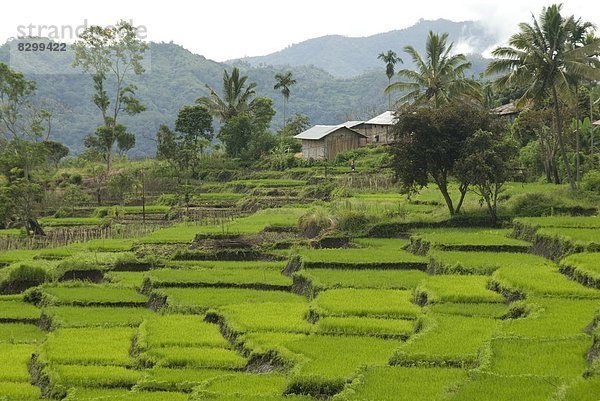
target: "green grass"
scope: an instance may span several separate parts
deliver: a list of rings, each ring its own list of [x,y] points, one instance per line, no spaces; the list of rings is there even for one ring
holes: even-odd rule
[[[306,211],[301,208],[281,208],[277,209],[263,209],[250,216],[238,218],[222,224],[210,225],[201,225],[186,223],[181,223],[156,231],[149,235],[140,239],[140,242],[149,244],[188,243],[192,242],[198,234],[212,235],[225,234],[247,234],[258,233],[269,227],[295,227],[299,217]]]
[[[0,399],[10,401],[28,401],[39,400],[41,397],[41,393],[40,388],[31,384],[27,382],[0,382]]]
[[[580,284],[570,280],[559,272],[557,267],[547,267],[534,265],[524,269],[520,267],[503,267],[495,271],[492,277],[492,284],[499,286],[503,290],[529,295],[537,295],[560,296],[576,298],[600,298],[600,291],[584,287]]]
[[[145,212],[147,215],[156,214],[165,214],[170,211],[170,206],[158,205],[145,205]],[[144,208],[141,206],[119,206],[118,209],[123,212],[127,215],[142,215]],[[111,207],[97,207],[94,212],[95,215],[106,215],[110,208]]]
[[[549,216],[545,217],[524,217],[515,219],[514,222],[516,223],[534,227],[543,227],[566,228],[600,228],[600,216]]]
[[[544,377],[528,376],[502,376],[487,374],[481,374],[470,380],[465,382],[449,400],[454,401],[479,401],[483,400],[488,401],[541,401],[549,400],[551,396],[556,392],[560,384],[557,379]]]
[[[425,253],[428,249],[466,251],[486,251],[523,252],[527,251],[530,246],[528,242],[508,237],[510,230],[506,229],[461,228],[433,228],[429,229],[418,229],[415,234],[411,237],[411,249],[420,253]]]
[[[135,241],[134,239],[94,239],[81,244],[80,245],[81,247],[90,251],[97,252],[117,252],[130,251]]]
[[[0,238],[13,237],[17,237],[23,235],[23,232],[20,230],[22,229],[14,228],[12,229],[0,229]]]
[[[62,218],[48,217],[44,217],[39,219],[40,224],[45,227],[62,227],[85,226],[97,226],[102,223],[102,219],[95,217],[72,217]]]
[[[363,401],[367,400],[388,401],[439,401],[444,400],[449,388],[466,379],[467,371],[460,369],[439,368],[433,367],[428,368],[391,366],[380,366],[369,368],[355,380],[341,393],[333,398],[333,401]]]
[[[33,321],[37,320],[40,316],[40,309],[31,304],[16,300],[0,300],[0,321]]]
[[[352,377],[359,366],[380,365],[385,364],[394,351],[401,343],[400,341],[375,338],[371,337],[345,336],[331,336],[314,335],[292,340],[282,345],[294,353],[301,355],[302,360],[293,373],[301,377],[319,376],[327,380],[344,381]]]
[[[539,229],[536,233],[536,237],[556,238],[562,241],[566,241],[570,242],[576,246],[588,251],[595,252],[600,251],[600,231],[596,228],[573,228],[551,227],[545,227]]]
[[[110,271],[105,273],[104,277],[105,281],[107,281],[119,287],[129,288],[134,289],[138,289],[142,287],[144,279],[146,272],[132,272],[126,271],[122,272],[118,271]]]
[[[238,333],[243,333],[249,331],[278,331],[302,333],[308,333],[311,329],[311,325],[305,320],[308,312],[308,304],[297,302],[288,303],[282,302],[262,302],[260,303],[247,303],[228,305],[219,307],[217,313],[223,317],[228,327]]]
[[[138,370],[134,370],[119,366],[99,366],[65,365],[51,364],[45,371],[55,392],[57,392],[59,387],[66,389],[73,387],[78,387],[123,388],[132,388],[141,378],[143,373]]]
[[[191,392],[193,388],[209,380],[234,373],[230,370],[208,369],[201,369],[187,368],[185,369],[175,368],[152,367],[144,372],[144,376],[139,382],[137,386],[140,390],[179,391]]]
[[[561,339],[537,339],[503,338],[493,339],[491,343],[491,359],[486,369],[493,373],[504,375],[541,375],[565,378],[574,378],[581,375],[586,368],[586,355],[592,344],[591,340],[588,336],[582,335],[575,338]]]
[[[192,202],[234,202],[244,198],[245,195],[240,193],[226,192],[205,192],[207,193],[194,194],[192,197]]]
[[[28,364],[31,359],[32,353],[35,353],[35,346],[27,344],[6,344],[0,343],[0,368],[0,382],[30,382],[30,376],[28,370]]]
[[[407,239],[393,238],[356,238],[352,240],[356,244],[364,248],[393,249],[397,250],[403,248],[410,243]]]
[[[16,323],[0,323],[0,343],[40,343],[43,341],[45,334],[40,328],[32,324]]]
[[[142,357],[154,362],[158,367],[185,368],[208,368],[231,369],[242,369],[246,364],[246,360],[234,351],[229,349],[221,348],[197,347],[164,347],[160,348],[153,348],[144,353]]]
[[[586,285],[600,289],[600,253],[582,253],[572,255],[565,258],[560,262],[560,270],[568,274],[576,280]]]
[[[83,306],[92,305],[111,305],[144,306],[148,298],[138,293],[133,289],[102,285],[98,285],[86,284],[88,285],[66,286],[46,286],[42,288],[43,300],[42,304],[49,305],[79,305]]]
[[[266,291],[246,289],[233,289],[211,288],[194,289],[182,288],[163,288],[154,293],[167,297],[167,308],[172,311],[183,312],[202,313],[209,309],[226,305],[245,303],[278,302],[285,303],[294,302],[298,302],[302,303],[307,302],[304,297],[291,293],[280,291]]]
[[[489,340],[499,324],[497,320],[486,318],[451,315],[437,315],[426,319],[424,327],[419,333],[400,346],[390,361],[392,365],[415,366],[415,365],[469,367],[474,365],[477,359],[479,350],[485,342]]]
[[[226,269],[162,269],[150,271],[147,275],[148,284],[154,287],[193,287],[216,286],[249,287],[273,287],[283,289],[287,287],[291,287],[292,282],[290,278],[282,275],[279,271],[268,269],[230,268]]]
[[[472,275],[468,276],[454,275],[436,276],[430,276],[424,279],[415,290],[415,300],[418,304],[451,302],[454,303],[500,303],[506,301],[502,295],[487,288],[489,277]]]
[[[373,270],[369,269],[359,270],[331,269],[309,269],[296,272],[294,275],[310,282],[313,288],[319,291],[327,289],[340,288],[354,288],[361,289],[365,288],[382,289],[414,289],[423,279],[427,277],[426,273],[419,270]]]
[[[411,302],[412,298],[412,291],[392,290],[356,289],[334,289],[320,293],[317,298],[313,301],[313,306],[321,316],[358,316],[381,317],[405,318],[412,319],[417,318],[421,312],[420,308]]]
[[[585,379],[580,379],[575,381],[570,384],[565,393],[564,400],[567,401],[598,401],[598,394],[600,394],[600,376],[596,376],[591,378]]]
[[[230,345],[222,336],[217,325],[204,322],[202,316],[192,315],[177,315],[157,315],[149,317],[140,328],[140,333],[137,340],[137,346],[142,349],[160,347],[180,346],[191,347],[195,346],[220,347],[226,348]]]
[[[96,389],[83,387],[77,388],[73,388],[69,389],[68,396],[63,400],[68,401],[140,401],[188,401],[189,395],[175,392],[162,392],[130,391],[123,389]]]
[[[399,247],[379,248],[360,248],[338,249],[301,249],[297,252],[301,255],[305,268],[330,268],[363,269],[411,269],[420,268],[424,269],[427,262],[425,258],[413,254],[402,249]]]
[[[452,303],[449,302],[445,303],[441,303],[429,305],[425,309],[432,312],[435,314],[443,314],[456,315],[468,317],[479,317],[500,318],[507,314],[509,309],[507,305],[500,303]]]
[[[182,244],[191,243],[195,238],[197,234],[208,227],[218,227],[216,226],[202,226],[197,224],[184,222],[186,223],[180,223],[155,231],[147,236],[139,239],[139,242],[147,244],[176,244],[180,243]]]
[[[110,328],[62,328],[48,334],[47,338],[40,351],[40,360],[62,364],[105,365],[132,366],[134,361],[129,352],[133,338],[135,334],[135,330],[131,328],[112,327]]]
[[[306,181],[301,180],[285,179],[248,179],[244,180],[237,180],[228,182],[228,185],[232,185],[235,186],[239,185],[249,187],[264,187],[269,188],[292,187],[298,187],[306,185]]]
[[[566,337],[575,336],[582,333],[591,323],[594,315],[600,306],[600,302],[596,300],[539,297],[532,297],[520,302],[531,312],[525,317],[503,320],[500,331],[501,335],[529,338],[560,337]]]
[[[67,327],[138,327],[146,318],[150,317],[154,314],[149,309],[136,307],[92,306],[74,306],[64,305],[45,308],[43,312],[45,318],[50,320],[52,328]]]
[[[416,325],[414,320],[391,319],[360,317],[324,317],[317,322],[316,327],[316,332],[324,334],[339,334],[352,335],[373,336],[387,338],[398,338],[405,339],[409,337],[415,330]]]
[[[260,269],[280,271],[284,269],[287,262],[273,261],[243,261],[211,260],[201,261],[169,260],[165,262],[166,267],[174,269],[184,269],[188,270],[195,269],[249,269],[253,270]]]
[[[548,260],[536,255],[523,253],[511,253],[507,252],[499,254],[495,252],[476,252],[454,251],[446,251],[434,250],[429,253],[430,258],[429,269],[436,274],[467,274],[490,275],[496,270],[501,267],[517,267],[526,268],[532,265],[553,265]]]
[[[247,396],[277,396],[283,394],[286,388],[287,382],[286,377],[280,374],[256,374],[241,372],[232,372],[231,374],[220,376],[206,381],[199,386],[196,390],[223,395],[236,395],[243,399]]]

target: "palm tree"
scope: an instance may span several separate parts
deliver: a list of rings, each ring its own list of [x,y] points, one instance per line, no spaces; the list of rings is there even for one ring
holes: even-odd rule
[[[380,53],[377,58],[383,61],[386,65],[386,75],[388,78],[388,87],[391,83],[391,80],[395,73],[395,64],[399,62],[403,64],[403,60],[399,57],[397,55],[394,51],[389,50],[385,53]],[[391,109],[391,93],[388,93],[388,109]]]
[[[600,61],[593,57],[600,51],[600,39],[579,47],[572,46],[571,41],[576,24],[573,15],[565,19],[560,13],[561,5],[552,5],[543,8],[538,20],[534,16],[532,25],[524,23],[519,24],[520,31],[509,39],[509,45],[496,48],[492,53],[496,58],[487,69],[487,74],[506,74],[497,79],[496,84],[501,87],[516,85],[526,86],[526,90],[520,101],[531,99],[541,102],[549,98],[554,111],[554,127],[565,169],[571,187],[574,191],[577,186],[571,171],[563,136],[563,124],[561,112],[561,97],[572,97],[572,83],[580,79],[600,80]]]
[[[426,43],[426,52],[425,59],[411,46],[405,46],[404,51],[410,55],[417,69],[416,71],[405,69],[399,71],[398,75],[407,79],[407,83],[403,81],[392,83],[386,88],[386,93],[396,90],[407,91],[398,101],[413,101],[417,103],[433,103],[436,108],[443,104],[455,99],[466,99],[479,100],[481,96],[478,83],[474,80],[465,78],[464,73],[472,66],[463,54],[457,54],[451,55],[453,44],[447,45],[448,33],[440,35],[430,31]]]
[[[223,80],[223,89],[224,97],[222,98],[217,94],[215,90],[208,85],[205,86],[209,91],[211,95],[198,98],[196,102],[205,106],[214,117],[218,118],[221,122],[225,122],[231,118],[252,108],[252,99],[255,94],[256,83],[251,83],[246,86],[247,76],[240,76],[239,68],[235,67],[230,74],[224,69]]]
[[[283,104],[283,121],[284,119],[283,129],[286,125],[286,109],[290,94],[290,86],[296,84],[296,80],[292,78],[292,73],[293,72],[289,71],[285,73],[278,73],[275,75],[276,83],[273,88],[276,90],[280,90],[283,96],[284,101]]]
[[[593,41],[595,37],[592,31],[594,27],[590,22],[584,22],[579,18],[573,21],[572,31],[570,36],[569,45],[573,48],[581,47]],[[580,116],[579,91],[580,81],[576,76],[573,83],[574,87],[575,97],[576,140],[575,161],[575,179],[578,183],[580,180]]]

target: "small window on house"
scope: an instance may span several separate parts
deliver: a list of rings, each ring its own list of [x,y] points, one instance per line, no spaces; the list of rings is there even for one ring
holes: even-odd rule
[[[379,134],[378,136],[377,134],[374,138],[376,143],[378,143],[380,140]]]

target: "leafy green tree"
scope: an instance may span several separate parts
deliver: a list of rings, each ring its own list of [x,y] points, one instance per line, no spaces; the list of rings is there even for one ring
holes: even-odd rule
[[[29,234],[38,235],[45,235],[41,227],[37,222],[34,211],[35,205],[39,203],[43,199],[44,193],[42,186],[23,178],[13,181],[8,187],[8,193],[11,200],[12,212],[16,224],[24,226]]]
[[[451,216],[459,213],[468,189],[468,184],[462,183],[459,188],[459,199],[455,205],[450,193],[448,184],[457,162],[463,155],[463,148],[467,139],[478,129],[489,130],[496,132],[500,130],[498,124],[486,110],[467,103],[448,103],[437,108],[433,107],[427,108],[414,105],[407,105],[400,109],[398,123],[394,126],[395,140],[388,149],[392,157],[391,165],[397,178],[402,185],[404,191],[410,194],[416,192],[428,184],[430,178],[434,181],[443,197]]]
[[[201,137],[209,141],[213,139],[214,130],[212,124],[212,118],[206,107],[199,105],[195,105],[193,106],[185,106],[179,111],[175,125],[176,131],[191,137],[194,142]]]
[[[243,158],[247,161],[256,160],[264,153],[268,153],[275,144],[275,139],[268,129],[275,112],[272,105],[273,103],[271,99],[258,97],[254,99],[252,109],[229,119],[221,128],[219,132],[219,137],[225,146],[226,153],[230,156]]]
[[[133,195],[136,189],[139,185],[139,179],[133,174],[128,172],[124,172],[110,177],[107,182],[107,187],[109,194],[115,202],[116,201],[122,205],[129,197]]]
[[[577,79],[594,80],[600,79],[600,62],[596,57],[600,52],[600,39],[596,39],[581,47],[574,48],[570,41],[576,24],[573,16],[562,17],[560,4],[543,8],[539,18],[533,18],[532,24],[523,23],[519,25],[520,31],[509,38],[509,45],[496,48],[492,53],[496,59],[490,63],[487,70],[488,74],[505,74],[496,81],[498,86],[503,87],[521,85],[527,88],[521,100],[530,99],[540,103],[549,98],[554,111],[554,127],[568,180],[572,189],[576,189],[577,185],[571,169],[563,136],[563,117],[561,111],[561,97],[570,97],[572,92],[572,82]]]
[[[481,196],[486,205],[493,224],[497,224],[497,206],[499,197],[503,190],[504,184],[513,176],[513,167],[518,148],[516,142],[505,133],[499,134],[478,129],[473,135],[466,139],[462,152],[462,156],[457,162],[455,168],[456,174],[462,183],[472,186],[477,194]]]
[[[167,126],[163,124],[160,126],[158,131],[156,135],[157,147],[157,151],[156,158],[160,160],[174,160],[177,156],[178,149],[177,138],[176,134]]]
[[[47,140],[42,143],[45,148],[47,156],[48,161],[52,163],[56,169],[61,159],[65,158],[69,153],[69,148],[63,144],[59,142]]]
[[[288,152],[296,153],[301,151],[301,142],[293,137],[308,129],[310,126],[310,121],[309,117],[305,115],[300,113],[296,113],[291,119],[285,128],[281,130],[279,135],[281,148]]]
[[[191,170],[192,177],[196,177],[196,174],[202,153],[204,148],[209,145],[212,138],[214,130],[212,124],[212,118],[207,109],[201,105],[196,105],[192,106],[185,106],[179,111],[175,126],[176,131],[183,134],[178,139],[178,157],[182,165]]]
[[[223,97],[220,97],[215,90],[208,85],[205,86],[209,91],[210,95],[197,99],[197,103],[206,107],[206,108],[212,116],[218,119],[223,123],[243,112],[248,111],[252,106],[252,99],[255,95],[256,83],[250,83],[246,86],[248,76],[240,76],[239,68],[235,67],[230,74],[225,70],[223,76]]]
[[[13,138],[22,136],[23,126],[22,122],[24,110],[29,102],[29,96],[34,93],[36,89],[36,85],[35,81],[26,80],[22,73],[14,71],[5,64],[0,62],[0,136],[7,140]]]
[[[221,128],[219,132],[219,137],[225,146],[226,153],[230,156],[235,157],[241,157],[245,150],[247,149],[253,134],[254,127],[253,123],[254,123],[252,116],[247,112],[243,112],[236,116],[229,118],[225,124]]]
[[[75,52],[73,67],[80,66],[84,71],[92,74],[94,91],[93,102],[101,113],[103,125],[97,129],[95,133],[86,138],[86,146],[93,147],[103,152],[108,171],[111,170],[114,145],[120,140],[122,144],[132,145],[131,135],[119,121],[122,114],[135,115],[145,110],[145,106],[140,103],[135,94],[137,87],[131,83],[127,83],[128,74],[141,75],[144,71],[142,64],[143,56],[148,46],[137,37],[137,29],[126,21],[120,21],[113,27],[90,26],[80,35],[78,40],[72,46]],[[110,76],[112,85],[105,85]]]
[[[395,73],[395,64],[399,63],[403,63],[403,60],[399,57],[397,55],[394,51],[388,50],[387,52],[383,52],[379,54],[377,58],[383,61],[386,65],[386,75],[388,78],[388,86],[391,86],[391,81]],[[391,92],[388,91],[388,110],[391,110]]]
[[[448,33],[440,35],[430,31],[426,42],[426,53],[424,58],[413,46],[405,46],[404,51],[410,55],[417,70],[401,69],[397,74],[407,80],[392,83],[385,89],[386,94],[396,90],[407,92],[398,100],[402,102],[412,101],[418,104],[432,103],[436,108],[453,100],[481,100],[481,95],[478,83],[474,80],[465,78],[464,74],[471,66],[463,54],[453,54],[453,43],[447,45]]]
[[[273,88],[275,90],[280,90],[283,96],[283,127],[285,127],[287,123],[286,114],[287,105],[289,100],[290,94],[290,87],[298,82],[293,78],[293,75],[291,71],[288,71],[284,73],[277,73],[275,76],[276,83]]]

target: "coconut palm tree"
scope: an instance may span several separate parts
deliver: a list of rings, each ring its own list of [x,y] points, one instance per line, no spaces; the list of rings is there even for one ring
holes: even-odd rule
[[[235,67],[230,74],[224,69],[223,80],[223,99],[218,95],[215,90],[208,85],[205,86],[209,91],[210,95],[199,98],[196,102],[206,107],[213,117],[218,118],[221,122],[225,122],[240,113],[251,109],[252,105],[252,99],[255,95],[255,91],[256,83],[251,83],[246,86],[247,76],[240,76],[239,68]]]
[[[554,113],[554,128],[568,180],[572,189],[576,189],[577,185],[572,173],[563,136],[563,124],[561,112],[561,103],[572,96],[573,83],[580,79],[593,80],[600,80],[600,61],[595,57],[600,50],[600,40],[596,39],[580,47],[573,46],[571,40],[577,24],[573,16],[565,18],[560,13],[561,5],[553,5],[543,8],[538,18],[533,17],[532,24],[523,23],[519,24],[520,31],[509,38],[508,46],[498,47],[492,53],[496,59],[489,64],[487,74],[503,74],[495,83],[500,87],[508,87],[513,85],[527,87],[520,102],[530,99],[540,102],[550,99]]]
[[[391,80],[395,73],[395,64],[399,62],[399,63],[403,63],[403,60],[399,57],[397,55],[394,51],[389,50],[385,53],[383,52],[379,54],[377,58],[383,61],[386,65],[386,75],[388,78],[388,87],[391,83]],[[388,93],[388,109],[391,109],[391,93]]]
[[[448,33],[440,35],[430,31],[426,41],[426,53],[424,57],[411,46],[405,46],[404,51],[410,55],[416,67],[416,71],[405,69],[398,71],[398,75],[408,80],[391,83],[386,89],[386,93],[397,90],[407,92],[398,101],[413,101],[417,103],[432,103],[436,108],[443,104],[455,99],[466,99],[479,100],[481,96],[478,83],[474,80],[465,78],[464,73],[472,66],[463,54],[452,54],[453,43],[447,45]]]
[[[594,25],[589,22],[584,22],[579,18],[573,21],[572,31],[569,40],[569,46],[573,48],[578,48],[590,43],[594,40],[595,36],[593,32]],[[576,130],[575,171],[575,179],[578,183],[580,180],[580,117],[579,92],[580,80],[576,76],[573,83],[575,96],[575,108]]]
[[[283,104],[283,119],[284,121],[283,128],[285,128],[287,120],[286,119],[286,112],[287,104],[289,100],[290,92],[290,87],[296,83],[296,79],[293,79],[291,70],[284,73],[278,73],[275,75],[276,83],[273,88],[276,90],[280,90],[283,96],[284,101]]]

